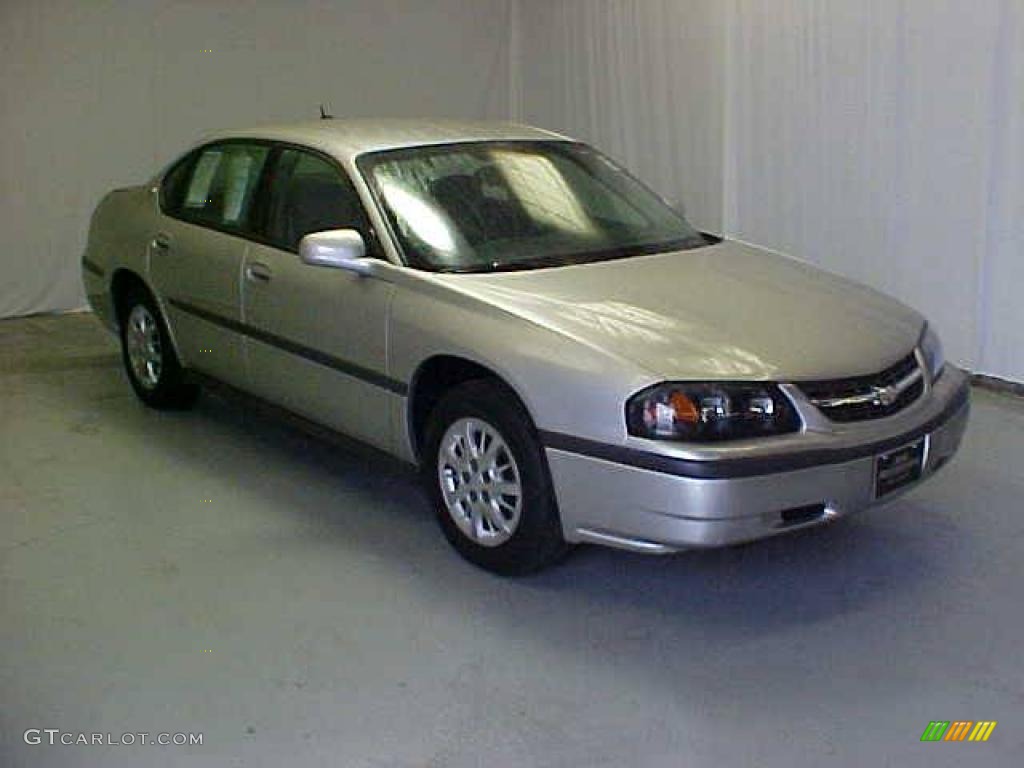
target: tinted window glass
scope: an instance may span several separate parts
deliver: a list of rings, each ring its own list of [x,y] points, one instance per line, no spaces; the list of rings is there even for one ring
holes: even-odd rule
[[[262,169],[270,149],[265,146],[232,143],[213,146],[202,151],[192,167],[188,185],[184,191],[184,197],[178,209],[182,215],[200,222],[223,227],[243,229],[247,226],[249,214]]]
[[[189,173],[194,156],[190,155],[180,161],[165,175],[160,187],[160,204],[165,211],[173,214],[179,211],[186,184],[189,179]]]
[[[683,217],[640,183],[590,147],[566,142],[480,142],[393,150],[365,155],[357,162],[392,224],[405,255],[414,265],[442,271],[487,271],[541,267],[701,247],[709,244]]]
[[[291,250],[297,250],[300,240],[307,234],[326,230],[350,228],[358,230],[366,240],[368,232],[366,217],[356,192],[348,178],[328,161],[314,154],[292,149],[286,149],[281,152],[271,185],[267,216],[267,235],[274,242]]]

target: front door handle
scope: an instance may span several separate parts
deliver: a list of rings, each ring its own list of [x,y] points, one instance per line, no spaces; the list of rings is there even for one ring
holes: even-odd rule
[[[165,252],[170,249],[170,240],[169,236],[163,233],[159,233],[151,240],[151,246],[154,251]]]
[[[247,279],[253,282],[260,282],[265,283],[271,281],[272,273],[268,266],[259,262],[254,262],[246,266],[245,271],[245,275]]]

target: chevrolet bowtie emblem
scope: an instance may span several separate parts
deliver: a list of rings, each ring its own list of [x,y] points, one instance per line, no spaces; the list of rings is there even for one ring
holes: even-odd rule
[[[866,406],[877,408],[890,408],[896,405],[905,394],[912,388],[921,383],[923,376],[922,370],[916,366],[912,371],[899,380],[884,386],[880,385],[863,386],[859,391],[834,397],[812,398],[812,402],[820,408],[827,409]]]
[[[875,401],[879,404],[886,407],[893,405],[899,397],[901,390],[898,386],[880,387],[876,386],[872,388]]]

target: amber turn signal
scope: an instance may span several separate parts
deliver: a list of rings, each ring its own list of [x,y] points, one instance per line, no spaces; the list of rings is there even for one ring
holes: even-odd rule
[[[673,392],[670,397],[670,403],[673,409],[676,422],[683,422],[695,424],[699,421],[700,415],[696,405],[687,395],[678,390]]]

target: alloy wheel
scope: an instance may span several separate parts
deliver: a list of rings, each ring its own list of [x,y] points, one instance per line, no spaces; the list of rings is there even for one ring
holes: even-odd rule
[[[159,383],[163,365],[163,356],[159,328],[156,320],[148,308],[141,304],[134,306],[128,316],[125,332],[125,342],[128,359],[135,377],[139,384],[147,390],[154,390]]]
[[[437,459],[437,475],[447,512],[463,534],[476,543],[488,547],[497,547],[512,537],[520,521],[524,495],[519,468],[510,448],[498,430],[480,418],[459,418],[449,426],[441,439]]]

